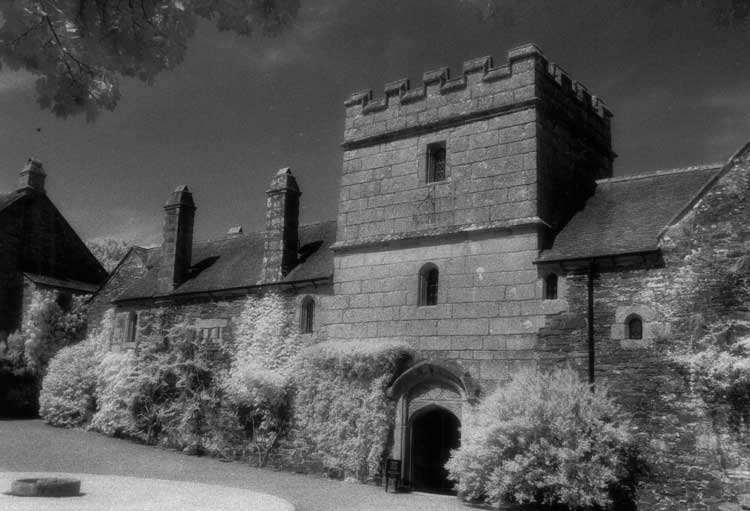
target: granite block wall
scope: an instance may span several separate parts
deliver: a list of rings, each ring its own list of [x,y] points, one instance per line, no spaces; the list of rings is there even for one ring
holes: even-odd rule
[[[506,377],[511,369],[518,364],[534,363],[538,329],[544,324],[545,313],[565,306],[563,300],[543,300],[541,280],[533,263],[537,253],[537,233],[532,228],[504,233],[480,234],[458,238],[403,245],[386,250],[347,251],[338,255],[335,262],[334,295],[330,304],[328,334],[331,339],[362,339],[374,342],[387,339],[407,341],[426,358],[456,361],[475,378],[490,388]],[[433,263],[439,270],[438,304],[433,306],[418,306],[419,270],[426,263]]]

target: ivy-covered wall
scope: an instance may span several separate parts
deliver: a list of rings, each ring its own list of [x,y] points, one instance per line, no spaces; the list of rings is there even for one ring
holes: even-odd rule
[[[640,495],[640,509],[711,509],[722,503],[735,502],[738,494],[750,493],[747,439],[747,418],[732,411],[749,405],[747,388],[726,380],[747,378],[747,371],[725,359],[747,360],[750,353],[743,347],[750,331],[742,326],[750,319],[749,303],[750,285],[750,151],[741,152],[699,201],[663,235],[661,243],[663,262],[632,259],[617,267],[597,271],[594,281],[595,382],[607,385],[613,394],[635,418],[638,436],[650,462],[652,474]],[[585,378],[588,370],[587,321],[587,274],[581,270],[565,275],[567,311],[547,316],[545,326],[540,332],[540,359],[549,364],[571,359]],[[643,339],[627,339],[624,323],[634,313],[643,320]]]

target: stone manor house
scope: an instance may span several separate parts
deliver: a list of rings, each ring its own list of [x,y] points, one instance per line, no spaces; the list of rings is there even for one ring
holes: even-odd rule
[[[447,487],[441,464],[459,440],[462,414],[468,405],[503,382],[514,369],[529,364],[545,368],[570,362],[590,381],[607,384],[620,402],[636,417],[640,439],[657,462],[649,489],[641,498],[649,510],[668,495],[686,504],[731,490],[726,461],[717,456],[716,437],[705,411],[696,406],[685,381],[666,361],[670,340],[687,333],[686,312],[679,307],[691,286],[686,270],[691,254],[707,249],[731,265],[746,255],[750,238],[750,145],[724,163],[614,178],[610,110],[531,44],[510,50],[507,62],[496,67],[489,56],[466,61],[455,78],[446,67],[423,73],[423,83],[413,88],[406,79],[386,84],[383,97],[375,98],[370,90],[354,93],[347,101],[337,221],[298,225],[301,190],[289,168],[273,174],[268,191],[265,231],[254,233],[231,229],[223,240],[193,241],[194,200],[187,186],[177,187],[164,205],[164,241],[160,249],[131,249],[92,303],[95,317],[114,307],[116,328],[111,343],[114,350],[134,346],[143,332],[155,332],[186,318],[208,339],[231,335],[244,298],[274,291],[286,299],[288,320],[307,344],[335,339],[359,339],[374,343],[390,339],[407,340],[420,357],[392,383],[389,393],[398,406],[391,457],[402,460],[403,480],[417,488],[439,491]]]

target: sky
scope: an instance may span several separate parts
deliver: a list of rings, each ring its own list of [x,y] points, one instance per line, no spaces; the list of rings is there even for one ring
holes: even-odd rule
[[[290,166],[301,187],[301,221],[305,223],[333,219],[336,215],[341,164],[345,98],[353,91],[370,88],[379,96],[385,83],[406,76],[417,87],[423,71],[448,65],[456,77],[464,60],[490,54],[498,66],[506,62],[508,49],[532,41],[612,109],[616,176],[726,160],[750,138],[750,26],[718,28],[701,9],[670,8],[654,11],[624,0],[508,0],[523,6],[488,20],[465,0],[301,0],[301,10],[293,26],[278,38],[240,37],[201,22],[180,67],[160,75],[152,86],[132,80],[122,80],[122,98],[115,112],[103,112],[93,124],[79,118],[59,119],[36,105],[33,75],[0,70],[0,192],[15,189],[18,173],[29,156],[44,162],[49,196],[83,238],[115,237],[147,246],[160,243],[163,205],[172,189],[187,183],[197,203],[195,240],[222,238],[230,226],[242,225],[246,232],[264,228],[265,190],[276,169]]]

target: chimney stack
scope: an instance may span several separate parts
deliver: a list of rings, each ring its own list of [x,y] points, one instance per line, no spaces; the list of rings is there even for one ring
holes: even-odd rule
[[[276,174],[271,183],[270,189],[266,191],[267,199],[266,226],[264,237],[263,273],[262,282],[274,282],[280,280],[291,271],[297,263],[299,244],[298,236],[299,198],[301,194],[298,185],[289,168],[281,168]]]
[[[187,278],[191,263],[195,207],[192,194],[186,185],[181,185],[170,196],[164,207],[165,212],[161,253],[161,261],[158,272],[158,294],[169,294]]]
[[[44,187],[46,175],[43,168],[42,163],[32,158],[29,158],[19,175],[18,190],[23,189],[30,188],[44,194],[46,192]]]

